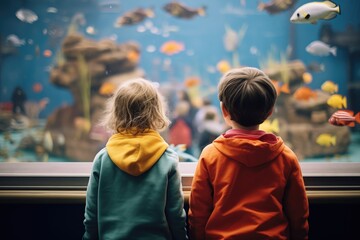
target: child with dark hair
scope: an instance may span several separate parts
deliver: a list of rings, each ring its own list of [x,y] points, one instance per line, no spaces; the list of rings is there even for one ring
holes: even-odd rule
[[[276,90],[271,81],[263,72],[256,68],[244,67],[229,71],[222,78],[218,87],[218,95],[223,117],[231,128],[202,150],[193,180],[190,197],[189,220],[189,228],[191,239],[308,239],[308,218],[309,214],[308,203],[303,179],[299,163],[295,154],[286,146],[281,138],[269,133],[259,130],[259,125],[272,114],[277,96]]]
[[[85,230],[84,239],[187,239],[185,220],[184,201],[181,186],[181,180],[178,168],[178,156],[157,132],[169,126],[170,121],[165,114],[165,107],[163,99],[155,85],[149,81],[139,78],[121,84],[114,96],[109,99],[102,123],[114,133],[108,141],[105,148],[101,150],[95,157],[87,189],[84,226]]]

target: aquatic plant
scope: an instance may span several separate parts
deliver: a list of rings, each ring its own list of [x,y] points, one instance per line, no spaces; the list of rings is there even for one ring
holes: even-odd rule
[[[91,76],[89,70],[89,68],[83,55],[79,54],[78,56],[77,54],[78,71],[79,75],[79,82],[78,80],[80,92],[82,105],[83,115],[85,119],[89,122],[90,122],[90,109],[91,89]]]

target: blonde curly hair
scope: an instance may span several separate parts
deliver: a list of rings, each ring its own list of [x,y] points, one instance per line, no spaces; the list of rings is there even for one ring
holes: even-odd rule
[[[135,78],[137,79],[132,79],[125,82],[120,85],[113,96],[107,101],[104,114],[100,122],[100,124],[115,133],[128,133],[137,134],[150,129],[160,131],[168,127],[170,123],[170,121],[166,115],[167,107],[163,97],[159,92],[155,83],[153,83],[148,80],[141,78]]]

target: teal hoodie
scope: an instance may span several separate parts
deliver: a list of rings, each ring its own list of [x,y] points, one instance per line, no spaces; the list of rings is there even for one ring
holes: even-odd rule
[[[181,186],[181,180],[178,168],[178,156],[165,142],[157,132],[151,130],[134,136],[126,134],[115,134],[109,140],[105,148],[100,151],[95,157],[87,191],[84,223],[85,227],[84,239],[187,239],[185,221],[185,212],[183,208],[184,203]]]

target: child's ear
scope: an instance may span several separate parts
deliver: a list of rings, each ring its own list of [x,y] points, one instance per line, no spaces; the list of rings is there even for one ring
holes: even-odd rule
[[[266,118],[269,118],[272,114],[274,110],[274,106],[269,112]]]
[[[228,115],[229,117],[229,112],[228,111],[225,107],[223,103],[224,102],[220,102],[220,105],[223,116],[225,119]]]

